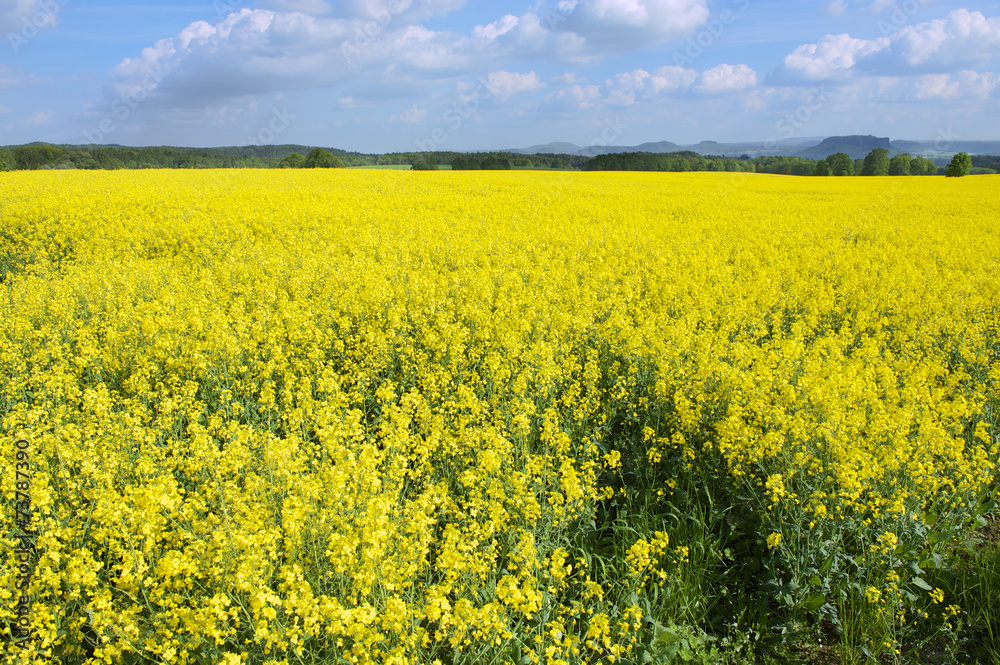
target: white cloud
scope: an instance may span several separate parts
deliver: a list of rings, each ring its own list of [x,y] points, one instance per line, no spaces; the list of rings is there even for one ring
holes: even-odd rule
[[[912,78],[912,80],[899,79],[899,97],[912,100],[942,100],[947,101],[964,99],[977,100],[989,99],[1000,82],[1000,76],[990,73],[981,74],[970,70],[964,70],[953,74],[928,74]]]
[[[810,81],[826,80],[841,75],[854,67],[858,60],[888,46],[889,42],[887,38],[872,40],[856,39],[845,33],[838,35],[827,35],[818,42],[799,46],[783,60],[783,72],[788,75]]]
[[[10,108],[2,105],[0,105],[0,114],[6,113],[10,112]]]
[[[491,72],[486,78],[486,84],[488,89],[498,100],[503,101],[518,93],[539,91],[545,86],[534,71],[525,73],[502,71]]]
[[[545,102],[556,108],[563,108],[570,111],[587,110],[598,106],[601,99],[601,92],[599,87],[595,85],[588,85],[574,84],[563,88],[546,96]]]
[[[946,17],[915,26],[907,26],[891,37],[893,54],[901,63],[914,68],[936,68],[967,64],[982,64],[1000,52],[1000,18],[988,18],[979,12],[969,12],[966,8],[950,12]]]
[[[641,101],[651,99],[663,93],[689,89],[697,79],[698,75],[696,70],[673,66],[663,66],[651,73],[641,69],[619,74],[612,80],[605,82],[608,89],[606,99],[607,103],[620,106],[629,106]]]
[[[427,116],[427,110],[419,105],[415,105],[407,111],[399,115],[393,115],[390,119],[391,122],[409,124],[417,124],[423,121]]]
[[[42,0],[0,0],[0,34],[6,37],[11,32],[20,35],[27,26],[31,26],[35,31],[54,26],[58,23],[59,14],[65,1],[53,0],[49,2]]]
[[[472,31],[473,37],[482,39],[495,40],[500,36],[509,32],[517,25],[519,21],[518,17],[508,14],[498,20],[484,26],[475,26]]]
[[[676,66],[663,66],[651,72],[641,68],[628,72],[621,73],[606,81],[602,88],[577,84],[569,85],[547,97],[547,101],[566,102],[574,99],[580,108],[590,108],[597,105],[625,107],[653,100],[663,95],[685,98],[720,95],[741,92],[758,85],[757,73],[745,64],[733,65],[723,64],[700,73],[693,69]]]
[[[982,13],[959,9],[951,12],[944,18],[901,28],[890,36],[869,40],[852,38],[849,34],[827,35],[816,43],[799,46],[792,53],[785,57],[774,78],[776,82],[829,80],[857,74],[868,75],[891,75],[937,73],[946,73],[958,67],[984,64],[995,55],[1000,54],[1000,18],[987,18]]]
[[[551,21],[554,29],[570,31],[586,39],[589,43],[613,50],[631,50],[639,46],[658,44],[688,35],[707,21],[710,15],[706,0],[580,0],[579,2],[563,4],[564,12],[569,11],[564,21]]]
[[[722,64],[703,72],[694,88],[698,92],[708,95],[714,95],[737,92],[756,86],[758,82],[756,72],[745,64],[734,65]]]
[[[408,81],[421,82],[441,76],[457,76],[470,64],[455,36],[401,21],[385,25],[372,21],[281,12],[243,9],[213,26],[203,21],[193,23],[176,35],[144,49],[139,57],[125,59],[112,71],[110,97],[117,98],[139,95],[147,107],[199,106],[248,95],[331,86],[347,81],[358,81],[358,74],[366,73],[365,83],[384,90],[405,89]]]

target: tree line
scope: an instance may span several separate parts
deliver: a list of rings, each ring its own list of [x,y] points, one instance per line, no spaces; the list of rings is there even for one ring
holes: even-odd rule
[[[947,166],[922,157],[901,154],[890,157],[888,149],[877,148],[860,160],[841,152],[820,160],[790,156],[728,157],[703,155],[690,151],[667,153],[618,153],[593,156],[542,154],[527,155],[505,152],[460,153],[456,152],[410,152],[373,155],[301,146],[245,146],[226,148],[123,147],[117,146],[59,146],[48,144],[29,144],[0,150],[0,170],[73,169],[218,168],[338,168],[356,166],[410,166],[415,170],[434,170],[447,167],[456,170],[567,169],[595,171],[712,171],[745,172],[808,176],[901,175],[963,175],[1000,172],[1000,157],[957,154]]]

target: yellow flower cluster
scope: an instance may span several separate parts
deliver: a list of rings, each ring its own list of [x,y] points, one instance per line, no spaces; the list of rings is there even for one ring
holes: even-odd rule
[[[899,516],[925,508],[928,497],[970,497],[995,474],[997,436],[983,415],[999,380],[997,316],[1000,205],[994,178],[914,179],[814,179],[712,175],[318,171],[17,172],[0,174],[0,429],[3,461],[12,462],[13,440],[26,439],[34,448],[31,491],[39,554],[32,580],[33,651],[4,653],[2,662],[59,662],[82,654],[85,629],[96,636],[96,660],[116,663],[129,654],[163,662],[239,661],[249,652],[275,661],[308,653],[331,662],[376,663],[507,661],[610,662],[629,653],[640,634],[642,611],[622,600],[567,542],[614,492],[606,480],[627,466],[720,456],[733,480],[753,486],[775,515],[768,546],[778,545],[785,511],[808,511],[807,523]],[[657,581],[669,538],[660,533],[622,547],[640,584]],[[624,457],[614,443],[621,422],[634,422],[644,454]],[[11,588],[16,571],[3,563],[0,590]],[[887,532],[876,548],[888,556],[897,538]],[[14,477],[7,473],[0,488],[13,501]],[[4,601],[0,625],[12,621],[15,609]]]

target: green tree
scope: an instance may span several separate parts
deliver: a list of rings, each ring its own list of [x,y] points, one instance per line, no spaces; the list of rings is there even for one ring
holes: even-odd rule
[[[305,159],[304,168],[345,168],[342,160],[323,148],[314,148]]]
[[[830,167],[830,174],[834,176],[851,176],[855,175],[854,163],[850,156],[843,152],[839,152],[827,157],[827,161]]]
[[[14,152],[14,161],[17,169],[33,170],[44,166],[53,166],[63,155],[63,150],[55,146],[47,144],[39,144],[41,145],[20,146]]]
[[[8,161],[6,153],[0,151],[0,171],[6,171],[8,168]]]
[[[279,168],[304,168],[306,165],[306,157],[297,152],[292,152],[281,160],[279,164]]]
[[[815,176],[830,176],[831,172],[830,165],[827,159],[822,159],[824,160],[820,160],[816,163]]]
[[[961,152],[954,155],[947,167],[946,177],[961,177],[969,174],[972,164],[971,156],[965,152]]]
[[[919,156],[912,159],[910,165],[910,175],[932,175],[937,173],[937,166],[930,160],[921,156]]]
[[[895,156],[891,158],[889,165],[888,175],[911,175],[911,157],[907,154],[903,153]]]
[[[864,158],[861,175],[866,176],[881,176],[888,175],[889,167],[889,155],[888,150],[881,148],[874,149]]]
[[[411,169],[414,170],[438,170],[437,158],[432,155],[427,157],[426,161],[419,156],[414,159]]]

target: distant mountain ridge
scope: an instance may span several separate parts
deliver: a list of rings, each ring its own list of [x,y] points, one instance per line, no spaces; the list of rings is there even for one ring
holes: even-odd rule
[[[556,142],[533,146],[523,149],[508,149],[503,151],[518,154],[563,154],[590,157],[605,154],[634,152],[665,153],[690,151],[703,155],[711,155],[727,157],[793,156],[816,160],[823,159],[841,151],[856,159],[863,158],[874,148],[883,148],[889,151],[891,156],[903,153],[930,158],[947,158],[958,152],[967,152],[975,155],[1000,154],[1000,141],[920,140],[892,140],[888,137],[878,137],[871,135],[839,136],[789,139],[734,143],[721,143],[707,140],[696,144],[685,145],[667,141],[649,142],[634,146],[611,146],[598,143],[588,147],[566,142]]]
[[[894,149],[888,137],[880,138],[870,135],[854,135],[852,136],[839,136],[826,138],[819,144],[795,154],[795,156],[808,159],[819,160],[837,153],[845,153],[853,159],[863,158],[876,148],[886,149],[892,155],[903,151]]]

